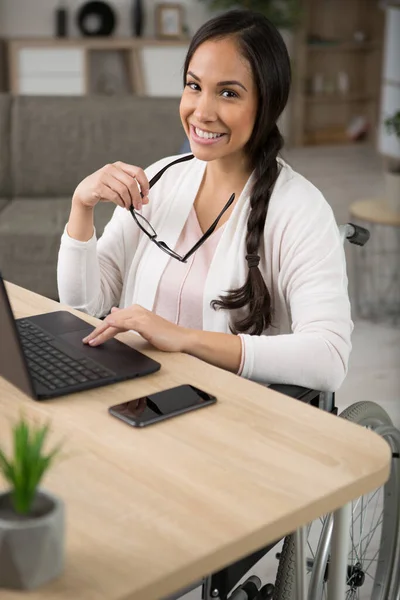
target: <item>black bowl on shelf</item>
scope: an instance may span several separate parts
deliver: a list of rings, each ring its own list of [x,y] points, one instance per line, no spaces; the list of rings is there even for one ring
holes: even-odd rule
[[[85,2],[80,8],[77,14],[77,25],[79,29],[84,36],[108,36],[112,34],[116,25],[116,16],[114,11],[109,4],[100,0]]]

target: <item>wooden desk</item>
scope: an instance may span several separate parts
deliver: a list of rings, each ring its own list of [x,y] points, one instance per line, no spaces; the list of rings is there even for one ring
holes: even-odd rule
[[[390,453],[388,445],[374,433],[183,354],[167,354],[152,350],[135,334],[127,333],[120,338],[163,363],[161,370],[151,376],[46,402],[33,402],[4,380],[0,380],[0,428],[3,440],[12,420],[23,410],[32,419],[52,419],[53,441],[65,438],[64,457],[49,473],[42,486],[64,498],[67,511],[67,553],[65,573],[60,579],[30,594],[29,600],[158,600],[313,520],[382,485],[389,475]],[[109,405],[182,383],[191,383],[217,395],[218,404],[142,430],[136,430],[107,415]],[[57,303],[9,284],[8,288],[16,318],[60,309]],[[27,595],[1,590],[1,600],[23,600]]]

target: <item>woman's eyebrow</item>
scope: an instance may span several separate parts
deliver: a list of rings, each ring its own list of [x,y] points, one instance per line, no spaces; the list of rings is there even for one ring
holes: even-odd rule
[[[229,80],[225,81],[217,82],[217,86],[236,85],[240,87],[247,92],[246,88],[243,84],[236,80]],[[191,76],[195,79],[200,82],[200,78],[190,71],[189,70],[186,74]]]

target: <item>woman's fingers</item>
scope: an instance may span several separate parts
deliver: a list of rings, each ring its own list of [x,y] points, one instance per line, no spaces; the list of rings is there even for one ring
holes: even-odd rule
[[[138,330],[139,321],[136,306],[132,306],[125,309],[121,309],[113,312],[105,318],[105,322],[110,326],[112,326],[120,330],[124,331],[132,329]]]
[[[140,187],[140,191],[139,195],[141,198],[143,204],[148,204],[149,184],[146,174],[142,168],[128,164],[121,161],[117,161],[114,165],[130,176],[136,179]]]
[[[132,177],[114,165],[106,165],[102,174],[102,181],[120,196],[124,203],[124,207],[128,209],[132,204],[135,208],[141,203],[141,199],[136,179]]]
[[[121,333],[123,330],[117,327],[114,327],[109,324],[106,319],[98,326],[87,336],[81,341],[92,346],[96,346],[114,337],[119,333]],[[114,314],[121,310],[121,309],[117,307],[113,307],[110,311]]]
[[[130,191],[125,184],[120,181],[110,173],[104,173],[102,180],[104,185],[108,187],[113,193],[109,193],[109,200],[118,204],[124,208],[128,209],[134,203],[132,200],[132,195]]]
[[[103,330],[94,337],[88,340],[86,343],[93,347],[97,346],[104,343],[110,339],[114,338],[117,334],[122,332],[122,330],[116,327],[113,327],[108,325],[106,329]]]
[[[82,340],[85,343],[87,343],[105,331],[109,328],[109,324],[104,321],[101,324],[95,328],[91,333]]]
[[[102,183],[100,191],[101,201],[106,201],[114,203],[123,208],[126,208],[126,204],[124,199],[122,195],[115,189],[113,189],[113,182],[111,179],[108,183],[107,180]],[[116,187],[114,184],[114,188]]]
[[[139,176],[143,183],[143,175],[145,184],[148,185],[144,172],[140,169],[124,163],[116,163],[105,166],[102,173],[102,182],[115,193],[110,196],[112,201],[128,209],[132,206],[137,210],[141,210],[142,204],[148,204],[147,189],[145,197],[140,190],[144,188],[140,185]],[[139,172],[137,177],[134,173]],[[122,205],[119,200],[122,200]],[[127,167],[130,167],[129,171]]]
[[[109,201],[127,209],[132,206],[139,211],[143,205],[148,203],[149,184],[146,176],[144,172],[141,168],[121,162],[106,165],[80,182],[74,193],[74,199],[86,206],[93,208],[100,201]]]
[[[92,346],[97,346],[112,338],[119,333],[132,329],[137,329],[139,333],[140,317],[135,316],[143,310],[141,307],[132,306],[128,308],[122,309],[115,307],[111,308],[111,314],[107,316],[101,324],[97,327],[87,336],[81,341]]]

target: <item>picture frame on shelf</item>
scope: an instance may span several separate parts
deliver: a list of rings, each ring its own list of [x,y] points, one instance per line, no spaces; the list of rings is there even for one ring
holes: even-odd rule
[[[162,39],[180,39],[184,37],[184,19],[183,6],[178,3],[162,3],[155,6],[155,29],[156,37]]]

